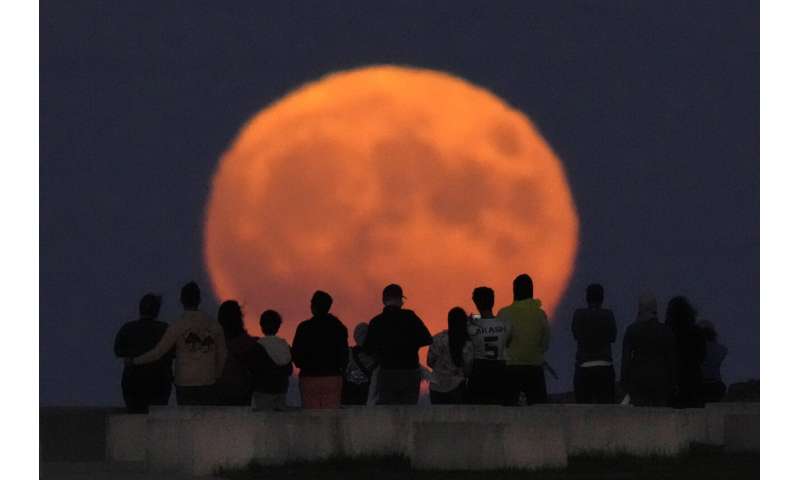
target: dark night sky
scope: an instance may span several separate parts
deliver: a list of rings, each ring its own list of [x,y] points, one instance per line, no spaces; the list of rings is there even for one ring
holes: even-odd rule
[[[122,364],[112,356],[113,335],[123,322],[134,318],[139,296],[151,289],[165,293],[164,319],[176,315],[179,286],[193,277],[208,287],[202,256],[202,218],[209,182],[218,158],[247,117],[299,84],[335,70],[379,63],[403,64],[448,71],[487,88],[530,116],[564,163],[581,221],[581,242],[574,276],[556,314],[555,337],[549,359],[563,377],[550,388],[559,392],[570,388],[574,345],[568,330],[571,310],[582,303],[585,284],[601,280],[622,329],[634,319],[638,294],[644,289],[658,293],[661,313],[669,297],[682,292],[696,302],[702,317],[714,321],[730,352],[723,373],[731,382],[759,376],[759,2],[595,2],[305,2],[180,2],[42,2],[40,32],[40,404],[120,404],[118,377]],[[216,311],[210,298],[205,310]]]

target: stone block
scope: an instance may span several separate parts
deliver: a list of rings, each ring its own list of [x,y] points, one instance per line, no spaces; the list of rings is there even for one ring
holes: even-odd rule
[[[724,416],[724,443],[726,451],[735,452],[759,452],[760,448],[760,415],[757,413],[738,413]]]
[[[493,470],[510,468],[532,470],[548,467],[566,466],[567,458],[561,425],[553,422],[541,422],[501,423],[490,421],[423,421],[413,423],[413,446],[411,456],[412,466],[417,469],[430,470]]]
[[[147,447],[147,415],[121,414],[119,415],[111,415],[107,418],[106,439],[106,460],[113,462],[145,462]]]
[[[712,445],[724,445],[724,423],[726,415],[735,414],[758,414],[760,411],[760,403],[734,403],[723,402],[719,403],[708,403],[705,408],[708,418],[708,443]]]

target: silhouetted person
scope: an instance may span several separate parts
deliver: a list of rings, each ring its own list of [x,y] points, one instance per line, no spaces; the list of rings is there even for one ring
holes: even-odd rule
[[[370,388],[372,373],[376,366],[375,358],[365,352],[363,346],[366,340],[368,329],[368,325],[363,322],[357,325],[354,330],[353,335],[356,345],[350,347],[349,352],[348,363],[345,371],[343,392],[342,397],[342,403],[346,405],[366,405]]]
[[[286,410],[286,398],[290,377],[292,373],[292,362],[291,349],[287,341],[277,335],[282,323],[282,318],[279,313],[273,310],[265,310],[260,317],[260,326],[264,336],[257,341],[264,352],[268,355],[274,366],[256,377],[254,388],[254,410]]]
[[[666,310],[665,324],[674,332],[676,343],[676,375],[677,389],[673,404],[676,408],[703,407],[702,381],[702,373],[701,366],[705,357],[705,337],[696,324],[696,312],[694,308],[685,297],[679,296],[671,299]]]
[[[705,320],[697,323],[705,339],[706,355],[701,367],[703,378],[703,385],[702,389],[704,401],[708,403],[719,402],[724,398],[727,389],[721,375],[721,365],[726,357],[728,352],[727,347],[719,343],[716,329],[710,321]]]
[[[432,343],[432,338],[427,328],[419,317],[411,310],[403,309],[404,298],[402,288],[395,284],[390,284],[383,289],[383,311],[369,322],[367,338],[364,346],[366,351],[375,357],[380,367],[377,376],[377,404],[417,404],[421,377],[418,353],[419,349]]]
[[[299,324],[292,345],[292,354],[295,365],[299,368],[299,384],[303,409],[313,409],[338,408],[341,402],[343,375],[348,359],[347,329],[336,317],[329,313],[334,299],[324,291],[316,291],[313,295],[311,301],[312,318]]]
[[[121,385],[125,403],[129,413],[148,413],[150,405],[168,405],[173,380],[172,363],[175,351],[171,351],[158,361],[151,364],[137,366],[129,365],[124,368]],[[166,323],[156,320],[159,314],[161,305],[161,297],[149,292],[141,298],[139,305],[139,319],[123,324],[116,336],[114,346],[115,355],[124,358],[134,357],[148,351],[156,346],[170,326]]]
[[[254,388],[256,366],[255,365],[254,349],[264,350],[258,345],[257,339],[249,335],[244,327],[243,315],[240,305],[234,300],[227,300],[220,305],[218,312],[218,321],[223,331],[227,349],[227,355],[222,374],[217,382],[217,402],[222,405],[247,406],[251,405]]]
[[[632,404],[636,406],[668,406],[675,387],[675,340],[671,330],[658,320],[656,298],[650,295],[641,295],[639,302],[639,309],[636,321],[627,328],[623,340],[623,352],[621,370],[621,382],[629,394]]]
[[[469,373],[474,354],[473,345],[469,338],[467,329],[468,317],[464,310],[458,306],[450,310],[448,314],[448,329],[439,333],[433,337],[432,343],[427,355],[427,364],[432,370],[432,375],[430,383],[430,399],[432,404],[459,404],[466,403],[467,391],[467,374]]]
[[[224,336],[220,325],[204,313],[198,310],[201,299],[199,287],[195,282],[190,282],[182,288],[180,298],[184,311],[180,318],[169,326],[166,332],[155,348],[128,361],[133,364],[138,365],[155,362],[175,349],[175,372],[176,399],[179,405],[206,405],[215,403],[215,384],[223,369],[227,352]]]
[[[615,399],[614,387],[615,383],[615,374],[612,359],[611,344],[616,341],[617,331],[615,319],[612,311],[602,308],[604,293],[603,287],[598,284],[590,284],[586,290],[586,299],[588,308],[580,308],[573,313],[572,332],[577,344],[576,361],[574,377],[574,391],[576,403],[614,403]]]
[[[471,403],[484,404],[503,404],[505,399],[505,348],[508,342],[510,330],[507,323],[495,317],[493,312],[494,302],[494,291],[487,287],[479,287],[474,289],[472,299],[480,314],[468,320],[468,333],[474,349],[474,359],[469,380],[469,399]]]
[[[525,393],[526,404],[546,403],[548,399],[543,366],[545,353],[549,347],[550,331],[546,313],[541,309],[541,301],[533,298],[533,281],[529,275],[521,274],[513,280],[513,303],[498,312],[498,318],[506,324],[509,331],[509,342],[506,348],[506,395],[505,404],[510,405],[518,405],[520,393]]]

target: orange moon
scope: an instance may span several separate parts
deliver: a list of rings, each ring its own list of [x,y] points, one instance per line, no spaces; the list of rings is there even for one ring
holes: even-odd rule
[[[294,90],[256,114],[244,126],[220,160],[207,205],[205,231],[205,260],[218,299],[237,299],[244,305],[249,332],[259,335],[258,318],[263,309],[272,308],[282,313],[284,323],[279,335],[292,339],[297,323],[310,317],[309,299],[316,288],[330,292],[334,299],[332,310],[350,329],[381,311],[381,289],[390,282],[404,287],[408,307],[418,312],[433,334],[446,328],[447,310],[457,305],[474,312],[470,294],[475,286],[486,285],[496,289],[496,309],[511,302],[511,280],[525,271],[534,278],[535,297],[541,298],[548,314],[554,310],[570,278],[578,243],[578,217],[561,162],[527,117],[484,88],[444,72],[393,66],[374,66],[331,74]]]

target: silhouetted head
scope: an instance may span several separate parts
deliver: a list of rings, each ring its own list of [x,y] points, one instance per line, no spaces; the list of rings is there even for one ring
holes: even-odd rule
[[[402,306],[405,298],[402,288],[396,284],[388,284],[383,290],[382,296],[384,305],[389,306]]]
[[[222,328],[226,338],[234,338],[245,333],[243,318],[243,314],[240,306],[236,300],[227,300],[220,305],[218,312],[218,321]]]
[[[139,313],[142,318],[154,318],[158,317],[160,310],[162,301],[161,296],[151,293],[147,293],[141,299],[139,305]]]
[[[587,304],[591,307],[598,307],[602,305],[604,298],[604,290],[602,285],[598,284],[590,284],[586,290],[586,298]]]
[[[186,310],[196,310],[201,302],[201,295],[199,287],[193,280],[182,287],[180,297],[181,303]]]
[[[692,328],[695,324],[696,320],[696,311],[686,297],[682,296],[676,296],[669,301],[665,315],[665,323],[676,332],[682,332]]]
[[[652,294],[646,293],[639,296],[639,305],[637,317],[637,321],[641,321],[658,320],[657,307],[657,300]]]
[[[527,274],[520,274],[513,280],[513,291],[514,301],[519,301],[529,299],[533,297],[533,279]]]
[[[327,293],[318,289],[312,296],[311,301],[311,309],[312,315],[317,316],[324,316],[329,312],[332,305],[333,301],[332,297]]]
[[[282,323],[282,317],[276,310],[266,310],[261,314],[259,323],[263,334],[269,336],[276,335],[279,330]]]
[[[454,307],[448,313],[448,332],[449,350],[453,363],[458,366],[463,366],[463,349],[465,344],[468,339],[467,325],[468,319],[466,312],[460,307]]]
[[[494,305],[494,290],[488,287],[482,286],[474,289],[472,295],[472,299],[477,309],[482,312],[485,311],[491,311]]]
[[[361,323],[357,324],[353,332],[353,337],[355,341],[358,346],[363,346],[366,340],[368,332],[368,323]]]
[[[697,323],[698,328],[700,329],[705,339],[710,342],[716,342],[718,335],[716,329],[713,323],[707,320],[702,320]]]

